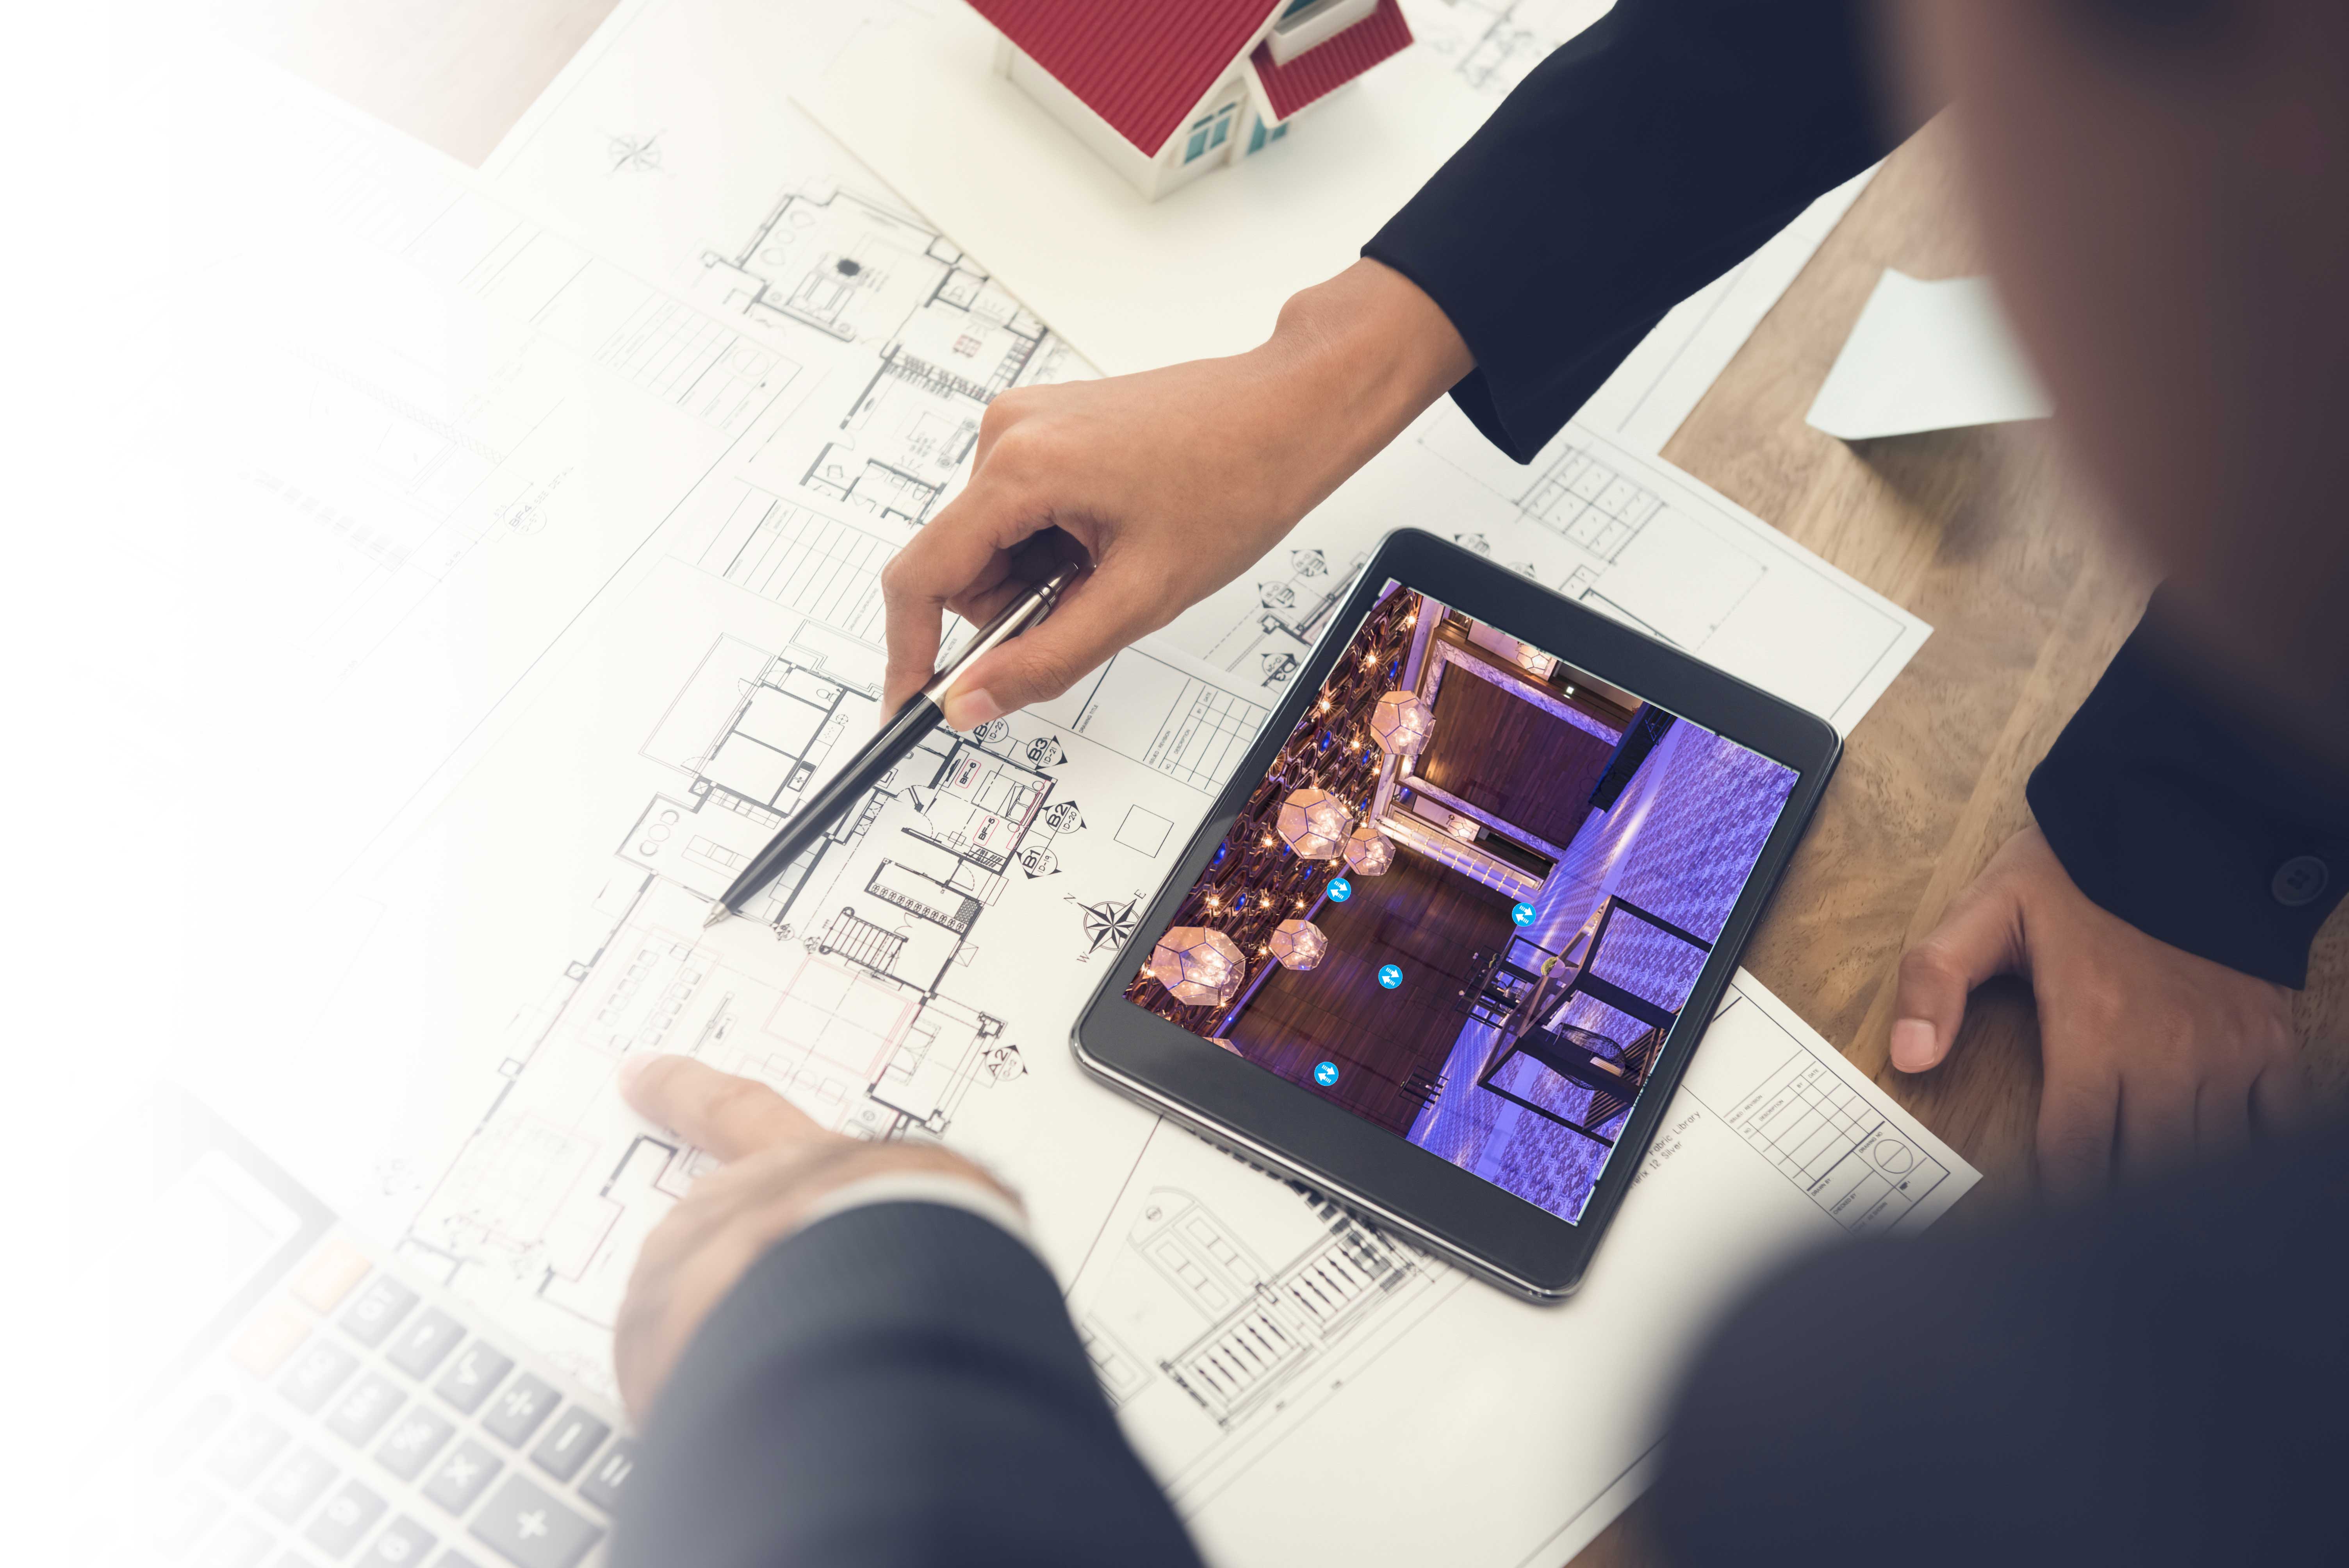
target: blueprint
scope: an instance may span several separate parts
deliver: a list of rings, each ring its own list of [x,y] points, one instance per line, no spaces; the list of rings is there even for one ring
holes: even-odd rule
[[[1036,709],[926,743],[740,920],[702,928],[709,898],[874,722],[882,672],[877,571],[962,481],[978,412],[1002,388],[1091,371],[985,272],[805,128],[744,143],[724,169],[648,201],[640,192],[700,167],[669,127],[599,116],[575,184],[488,183],[290,83],[223,65],[183,116],[206,152],[184,187],[228,326],[175,339],[210,392],[190,457],[210,552],[196,585],[220,597],[250,689],[224,710],[229,747],[252,748],[207,931],[209,1016],[180,1071],[321,1192],[591,1387],[610,1389],[610,1323],[637,1245],[704,1162],[620,1104],[611,1075],[630,1052],[684,1051],[771,1084],[825,1126],[861,1139],[942,1139],[1019,1187],[1130,1429],[1220,1558],[1296,1557],[1293,1485],[1358,1489],[1392,1459],[1346,1449],[1330,1427],[1409,1405],[1427,1440],[1466,1428],[1531,1462],[1553,1439],[1555,1401],[1513,1399],[1522,1351],[1562,1377],[1596,1313],[1519,1308],[1333,1209],[1211,1152],[1081,1076],[1065,1046],[1073,1017],[1241,754],[1382,527],[1422,521],[1851,723],[1926,630],[1687,480],[1590,430],[1569,430],[1534,469],[1486,474],[1464,430],[1426,423],[1396,448],[1391,493],[1332,503],[1250,578]],[[1636,1492],[1648,1400],[1689,1326],[1750,1267],[1816,1233],[1929,1222],[1972,1175],[1760,988],[1740,979],[1738,1012],[1717,1027],[1583,1302],[1635,1301],[1608,1314],[1609,1375],[1572,1391],[1591,1415],[1587,1464],[1552,1469],[1445,1561],[1513,1563],[1599,1526]],[[1254,1386],[1232,1378],[1231,1347],[1274,1323],[1311,1348]],[[1205,1249],[1220,1297],[1152,1295],[1166,1247]]]

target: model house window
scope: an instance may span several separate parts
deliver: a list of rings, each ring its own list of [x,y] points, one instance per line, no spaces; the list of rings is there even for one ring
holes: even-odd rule
[[[1373,15],[1380,0],[1290,0],[1276,19],[1268,43],[1274,64],[1282,66]]]
[[[1225,144],[1229,139],[1237,105],[1227,105],[1195,122],[1191,127],[1183,160],[1187,163]]]
[[[1285,32],[1293,31],[1309,20],[1334,13],[1346,13],[1346,24],[1367,17],[1376,8],[1375,0],[1289,0],[1275,21],[1276,30]]]
[[[1252,128],[1246,151],[1251,155],[1271,142],[1285,137],[1289,126],[1285,122],[1276,127],[1268,129],[1260,116],[1253,121]]]

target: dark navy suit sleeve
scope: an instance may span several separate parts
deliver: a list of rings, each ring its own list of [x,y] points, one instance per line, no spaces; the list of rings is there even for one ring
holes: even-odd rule
[[[1889,122],[1872,96],[1864,6],[1852,0],[1618,0],[1610,14],[1553,53],[1363,251],[1411,278],[1442,307],[1472,350],[1478,367],[1453,390],[1456,403],[1489,438],[1516,459],[1528,462],[1668,310],[1744,260],[1818,196],[1881,158],[1907,129]]]
[[[2281,741],[2190,676],[2190,662],[2165,646],[2159,598],[2032,777],[2026,793],[2036,820],[2075,882],[2096,903],[2164,942],[2240,971],[2295,987],[2304,985],[2309,945],[2349,884],[2349,784]]]
[[[940,1204],[887,1203],[855,1209],[823,1221],[771,1249],[709,1316],[683,1357],[652,1411],[615,1533],[615,1568],[924,1568],[972,1565],[1196,1568],[1198,1556],[1169,1506],[1126,1442],[1099,1388],[1052,1277],[1028,1248],[985,1220]]]

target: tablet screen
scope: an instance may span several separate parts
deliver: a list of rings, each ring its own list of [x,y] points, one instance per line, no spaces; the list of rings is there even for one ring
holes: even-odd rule
[[[1569,1222],[1578,1221],[1675,1022],[1796,783],[1797,771],[1577,669],[1547,651],[1390,580],[1303,715],[1125,994],[1131,1002]]]

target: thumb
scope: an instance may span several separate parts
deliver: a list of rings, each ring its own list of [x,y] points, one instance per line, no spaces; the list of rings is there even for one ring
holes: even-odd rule
[[[957,731],[967,731],[995,717],[1064,693],[1089,671],[1105,662],[1128,643],[1164,622],[1157,614],[1164,593],[1119,565],[1106,562],[1071,586],[1042,624],[1003,644],[973,665],[945,697],[945,721]]]
[[[1899,965],[1890,1052],[1893,1066],[1906,1073],[1924,1072],[1940,1064],[1954,1042],[1971,989],[1994,975],[2013,972],[2021,965],[2021,907],[2018,891],[2010,878],[1992,882],[1977,880],[1928,935],[1903,953]]]

